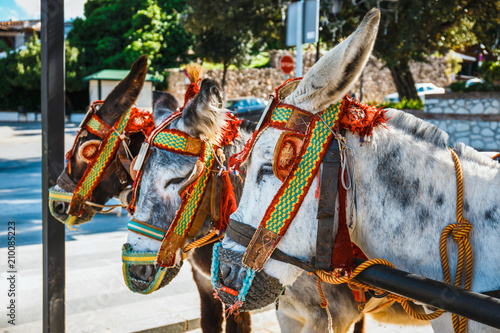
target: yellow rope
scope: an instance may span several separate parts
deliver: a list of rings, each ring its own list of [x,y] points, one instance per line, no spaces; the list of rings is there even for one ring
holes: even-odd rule
[[[184,253],[194,248],[201,247],[216,241],[224,237],[222,236],[218,236],[217,232],[216,230],[212,230],[212,231],[203,237],[187,245],[183,250]],[[216,239],[212,237],[217,236]]]
[[[448,235],[451,233],[453,239],[458,245],[458,258],[454,284],[457,287],[461,287],[462,277],[464,281],[463,289],[470,290],[472,282],[472,269],[473,259],[472,248],[469,241],[469,236],[472,226],[467,219],[464,218],[462,213],[463,209],[463,175],[459,159],[455,152],[451,149],[449,149],[452,155],[455,164],[457,183],[457,204],[456,215],[457,223],[448,225],[443,231],[440,238],[440,250],[444,282],[451,285],[451,281],[447,250],[447,243]],[[455,332],[465,332],[467,323],[467,318],[462,318],[456,314],[452,314],[453,325]],[[465,265],[465,275],[463,278],[464,272],[464,263]]]
[[[454,285],[460,288],[463,275],[464,267],[465,262],[465,268],[464,289],[470,290],[472,279],[472,248],[468,239],[472,226],[467,219],[463,218],[463,176],[461,166],[458,157],[454,151],[449,149],[455,164],[457,184],[457,204],[456,213],[457,223],[451,224],[444,228],[440,238],[440,253],[443,271],[444,282],[451,285],[451,281],[447,251],[447,239],[450,232],[453,238],[458,244],[458,259]],[[374,265],[385,265],[394,268],[393,264],[386,260],[382,259],[371,259],[356,267],[350,276],[339,276],[334,272],[329,272],[318,270],[315,273],[321,280],[331,284],[349,283],[360,288],[372,289],[376,292],[385,292],[384,290],[363,284],[353,280],[351,280],[367,268]],[[415,319],[424,320],[432,320],[437,318],[446,311],[439,309],[430,314],[424,314],[414,311],[408,304],[409,299],[401,296],[390,293],[387,298],[399,302],[407,313]],[[455,333],[465,333],[467,322],[467,318],[462,318],[455,314],[451,314]]]

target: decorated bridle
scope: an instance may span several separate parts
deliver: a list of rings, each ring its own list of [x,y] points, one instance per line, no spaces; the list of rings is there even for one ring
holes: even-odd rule
[[[161,229],[144,222],[132,219],[128,225],[128,229],[143,236],[163,242],[157,252],[140,252],[134,251],[129,244],[125,244],[122,250],[123,273],[125,281],[130,290],[145,294],[151,293],[159,288],[169,268],[176,270],[180,268],[179,263],[183,260],[176,260],[176,252],[182,248],[184,253],[196,246],[202,246],[220,239],[223,232],[227,226],[229,215],[235,210],[236,206],[229,177],[223,165],[223,148],[234,141],[238,134],[238,126],[242,122],[229,113],[226,127],[219,146],[206,140],[202,140],[176,129],[167,128],[170,124],[181,116],[182,112],[178,111],[167,118],[156,128],[143,145],[134,166],[137,173],[133,188],[133,198],[128,210],[133,213],[135,209],[137,195],[140,184],[144,162],[148,157],[152,147],[177,154],[198,157],[194,171],[179,191],[182,201],[168,230]],[[133,284],[144,283],[135,279],[130,274],[130,265],[156,265],[157,269],[154,280],[143,290],[137,290]],[[194,238],[202,226],[210,212],[214,228],[200,240],[196,241],[183,248],[185,238]]]
[[[103,208],[108,206],[95,203],[92,198],[93,191],[102,179],[106,178],[115,173],[122,184],[126,184],[129,176],[129,167],[133,157],[128,147],[130,134],[142,132],[146,138],[155,126],[151,112],[132,107],[119,118],[113,126],[108,125],[98,117],[97,111],[104,101],[97,101],[92,104],[80,125],[80,129],[75,139],[73,147],[66,155],[67,167],[59,179],[62,184],[64,192],[53,188],[49,189],[49,204],[51,212],[55,217],[52,204],[56,201],[61,201],[69,203],[68,218],[62,222],[70,226],[74,224],[76,218],[82,216],[85,206],[91,206]],[[71,176],[71,158],[76,153],[87,165],[85,172],[79,182],[75,183]],[[98,138],[84,143],[75,151],[78,140],[85,130]],[[126,193],[119,196],[124,197]]]
[[[278,88],[256,131],[242,152],[230,158],[229,168],[237,170],[247,160],[252,149],[260,135],[268,128],[274,128],[282,131],[275,147],[273,159],[273,172],[283,183],[268,207],[257,230],[231,219],[226,234],[235,241],[247,247],[241,263],[248,268],[241,291],[235,291],[223,285],[218,279],[219,262],[218,253],[221,245],[217,244],[214,248],[212,274],[213,288],[237,296],[236,308],[245,301],[246,294],[256,273],[262,270],[266,262],[271,258],[295,265],[308,271],[342,269],[349,271],[353,266],[353,251],[346,224],[346,197],[344,160],[346,147],[343,132],[346,129],[359,134],[362,138],[371,135],[371,131],[374,127],[387,121],[384,111],[357,102],[347,96],[318,113],[314,114],[282,102],[289,92],[294,90],[300,79],[285,82]],[[318,213],[318,235],[316,256],[309,262],[288,255],[275,249],[295,217],[316,175],[320,178]],[[335,202],[338,188],[339,199],[339,226],[335,240],[333,240],[333,222],[336,213]]]

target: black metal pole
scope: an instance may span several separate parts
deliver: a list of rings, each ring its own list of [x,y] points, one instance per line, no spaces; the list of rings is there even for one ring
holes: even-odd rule
[[[402,296],[445,310],[484,324],[500,329],[500,299],[495,298],[456,287],[437,281],[381,265],[376,265],[368,268],[358,275],[355,280],[368,285],[383,289]],[[355,257],[355,265],[361,264],[364,260]]]
[[[43,254],[43,332],[65,332],[65,234],[64,225],[53,218],[48,207],[48,189],[54,185],[64,166],[64,101],[65,91],[64,24],[64,0],[41,0],[41,81],[42,143],[42,176]]]

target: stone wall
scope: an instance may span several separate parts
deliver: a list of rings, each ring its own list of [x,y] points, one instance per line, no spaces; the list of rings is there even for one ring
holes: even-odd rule
[[[285,51],[272,51],[270,55],[270,63],[273,67],[257,69],[248,69],[228,70],[225,89],[227,98],[247,96],[254,96],[266,98],[284,81],[285,76],[279,69],[279,60],[284,53],[296,57],[293,53]],[[382,102],[385,96],[396,91],[390,72],[382,63],[372,56],[363,72],[364,102]],[[431,58],[428,63],[411,63],[410,66],[416,82],[430,82],[442,87],[448,86],[452,79],[445,75],[446,64],[444,58]],[[169,91],[176,96],[179,100],[183,99],[184,92],[188,83],[182,71],[171,70],[168,79]],[[314,65],[316,56],[315,52],[304,52],[304,74]],[[222,70],[210,70],[205,72],[205,76],[221,81],[222,77]],[[351,95],[355,93],[359,96],[360,82],[359,80],[353,86],[349,94]],[[291,77],[296,73],[292,72]]]
[[[413,111],[414,114],[436,125],[449,134],[450,146],[455,142],[462,142],[478,150],[487,151],[500,151],[500,93],[484,93],[476,92],[474,93],[449,93],[442,95],[434,95],[431,97],[427,97],[423,112]]]

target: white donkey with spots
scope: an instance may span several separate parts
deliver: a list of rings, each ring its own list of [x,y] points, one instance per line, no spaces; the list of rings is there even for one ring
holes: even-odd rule
[[[375,127],[371,136],[363,143],[359,134],[346,132],[346,147],[352,149],[354,166],[352,175],[353,185],[347,194],[347,224],[351,239],[370,258],[384,258],[393,263],[396,268],[443,282],[439,244],[440,234],[447,225],[456,222],[457,186],[454,161],[447,145],[448,135],[433,125],[401,111],[391,109],[386,112],[388,123]],[[468,146],[458,143],[452,148],[458,156],[463,169],[464,187],[464,215],[473,227],[470,237],[474,259],[471,290],[482,293],[500,289],[500,209],[498,201],[500,197],[500,165]],[[284,102],[314,114],[341,100],[363,69],[375,43],[380,14],[372,9],[355,33],[327,53],[306,75]],[[273,198],[283,184],[273,173],[273,154],[282,130],[268,127],[258,138],[246,163],[247,176],[239,208],[230,218],[257,228]],[[314,257],[316,251],[318,202],[313,190],[309,190],[297,214],[276,248],[289,255],[306,260]],[[293,265],[270,259],[261,271],[279,280],[282,285],[292,285],[304,271]],[[217,273],[226,286],[233,288],[243,283],[225,279],[230,275],[238,277],[243,269],[240,263],[229,264],[221,262],[221,270]],[[453,332],[451,315],[446,313],[431,322],[435,332]],[[242,253],[247,248],[225,236],[221,249]],[[498,330],[469,320],[467,332],[498,332]],[[452,282],[456,265],[457,247],[451,240],[447,249],[451,259]],[[310,189],[316,188],[318,180],[314,179]],[[336,220],[333,232],[337,232],[338,225]]]

